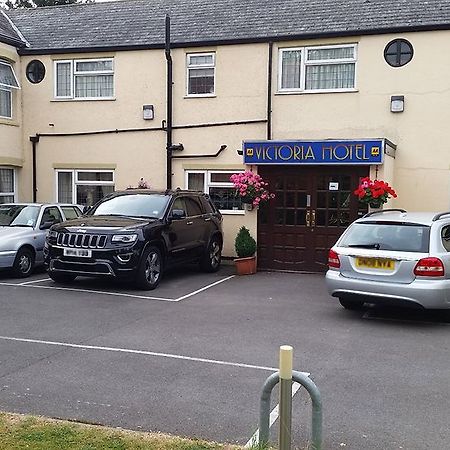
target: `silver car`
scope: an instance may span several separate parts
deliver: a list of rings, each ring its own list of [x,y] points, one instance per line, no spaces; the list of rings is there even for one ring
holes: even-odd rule
[[[36,265],[43,264],[43,250],[48,229],[54,224],[78,217],[83,213],[78,205],[72,205],[25,203],[0,204],[0,268],[11,268],[15,276],[23,278],[30,275]]]
[[[329,292],[333,297],[337,297],[344,308],[351,309],[361,308],[364,303],[434,309],[450,309],[450,212],[438,213],[410,213],[403,210],[383,210],[368,214],[352,223],[329,252],[328,264],[329,268],[326,275],[326,283]]]

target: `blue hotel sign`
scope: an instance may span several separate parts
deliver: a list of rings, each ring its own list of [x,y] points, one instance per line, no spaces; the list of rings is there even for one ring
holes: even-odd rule
[[[372,140],[335,140],[313,141],[243,141],[244,164],[260,165],[267,164],[312,165],[316,164],[339,165],[347,164],[358,165],[383,164],[384,148],[385,143],[383,139],[376,139]]]

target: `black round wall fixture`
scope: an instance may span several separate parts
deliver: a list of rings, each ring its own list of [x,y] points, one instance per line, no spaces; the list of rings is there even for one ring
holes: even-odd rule
[[[33,60],[27,65],[26,70],[26,76],[28,80],[29,81],[34,84],[40,83],[44,78],[45,76],[45,67],[43,63],[39,60]]]
[[[394,39],[387,44],[384,50],[384,59],[390,66],[395,67],[399,67],[403,66],[407,64],[412,60],[414,52],[413,47],[411,43],[405,39]]]

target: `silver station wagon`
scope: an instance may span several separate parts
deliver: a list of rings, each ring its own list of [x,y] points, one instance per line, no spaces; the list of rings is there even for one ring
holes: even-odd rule
[[[360,309],[365,303],[377,304],[395,307],[400,306],[434,309],[450,309],[450,212],[436,213],[407,212],[403,210],[383,210],[370,213],[352,223],[329,252],[328,264],[329,268],[326,275],[326,282],[329,293],[337,298],[345,309]]]
[[[0,204],[0,269],[11,268],[15,276],[23,278],[31,275],[35,266],[43,264],[44,259],[43,252],[46,235],[50,227],[57,223],[76,218],[82,215],[80,207],[75,205],[24,203]]]

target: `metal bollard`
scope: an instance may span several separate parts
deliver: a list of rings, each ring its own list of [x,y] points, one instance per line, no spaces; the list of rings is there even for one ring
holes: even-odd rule
[[[311,450],[322,450],[322,403],[320,391],[312,380],[306,375],[300,372],[292,371],[292,376],[291,383],[294,381],[299,383],[306,389],[310,396],[312,401],[312,435]],[[274,387],[280,380],[280,373],[276,372],[268,377],[265,381],[260,399],[259,441],[259,448],[267,448],[269,443],[270,411],[270,406],[271,394]],[[281,421],[281,412],[282,408],[280,395],[280,423]]]
[[[279,434],[278,436],[279,450],[290,450],[291,446],[291,433],[292,411],[292,378],[293,356],[293,347],[285,345],[280,347],[279,374],[280,383],[279,398]]]

